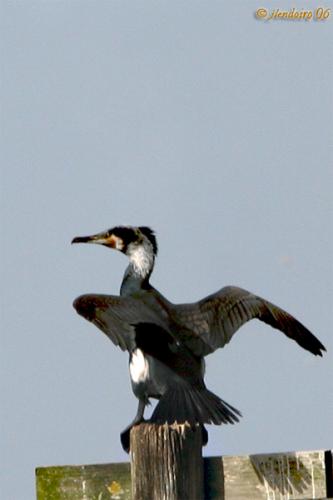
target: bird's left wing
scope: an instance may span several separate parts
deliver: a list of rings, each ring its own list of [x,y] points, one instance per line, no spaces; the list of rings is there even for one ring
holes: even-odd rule
[[[124,350],[132,351],[136,346],[136,329],[137,325],[144,323],[155,325],[159,327],[166,328],[163,319],[153,310],[148,307],[141,301],[131,297],[124,297],[96,294],[86,294],[75,299],[73,305],[77,312],[86,319],[94,324],[107,335],[114,344]]]
[[[188,304],[174,305],[173,317],[187,330],[182,340],[196,355],[206,355],[212,352],[228,343],[241,326],[252,319],[258,319],[281,331],[287,336],[297,342],[300,346],[316,355],[321,355],[325,348],[321,343],[312,333],[290,314],[268,301],[246,290],[232,286],[228,286],[194,304]]]

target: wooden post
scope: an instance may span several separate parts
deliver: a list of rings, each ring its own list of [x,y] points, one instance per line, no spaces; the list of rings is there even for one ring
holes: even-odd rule
[[[202,445],[202,432],[200,426],[192,427],[186,424],[161,425],[151,424],[142,424],[132,429],[130,442],[131,454],[132,500],[145,500],[149,499],[168,500],[203,500],[204,496]]]
[[[193,452],[189,442],[182,443],[181,427],[170,437],[171,430],[157,428],[150,433],[147,425],[142,425],[143,429],[132,432],[134,459],[132,465],[132,470],[136,477],[131,479],[130,463],[124,463],[41,467],[36,469],[37,500],[122,500],[199,499],[202,468],[200,457],[201,448],[198,443],[198,463],[195,465],[195,455],[188,457],[183,464],[179,458],[179,447],[191,454]],[[204,466],[205,500],[241,500],[256,499],[266,500],[275,498],[280,500],[321,499],[333,497],[333,463],[331,450],[319,450],[255,455],[208,457],[203,460]],[[153,445],[153,455],[145,443],[148,439],[159,440],[159,447]],[[185,429],[187,439],[200,441],[200,436],[190,436],[190,429]],[[161,446],[168,447],[168,452],[161,450]],[[190,460],[193,464],[193,469],[187,465]],[[144,449],[148,452],[148,456],[144,456]],[[131,488],[136,496],[132,497]],[[140,471],[141,464],[144,468]]]

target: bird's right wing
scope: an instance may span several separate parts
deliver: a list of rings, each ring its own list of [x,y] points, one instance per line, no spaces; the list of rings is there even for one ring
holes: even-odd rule
[[[131,351],[136,348],[136,332],[137,326],[144,323],[148,324],[152,324],[165,329],[167,328],[162,318],[142,302],[134,298],[95,294],[86,294],[75,299],[73,305],[77,312],[86,319],[91,322],[106,334],[114,344],[124,350]]]

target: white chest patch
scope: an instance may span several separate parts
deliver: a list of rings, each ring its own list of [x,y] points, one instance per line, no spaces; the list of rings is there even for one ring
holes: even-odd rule
[[[134,383],[138,383],[143,382],[149,377],[149,366],[148,362],[143,353],[139,348],[132,352],[130,364],[129,366],[131,378]]]

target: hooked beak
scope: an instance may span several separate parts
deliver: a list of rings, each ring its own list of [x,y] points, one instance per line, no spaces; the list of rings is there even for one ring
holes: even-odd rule
[[[71,244],[78,243],[83,243],[98,244],[102,245],[118,250],[122,251],[124,247],[124,243],[123,243],[122,239],[109,232],[103,232],[94,235],[88,236],[82,236],[76,237],[72,240]]]
[[[104,233],[99,233],[99,234],[88,236],[82,236],[76,237],[72,240],[71,244],[78,243],[84,243],[105,244],[110,244],[110,236],[108,236]]]

